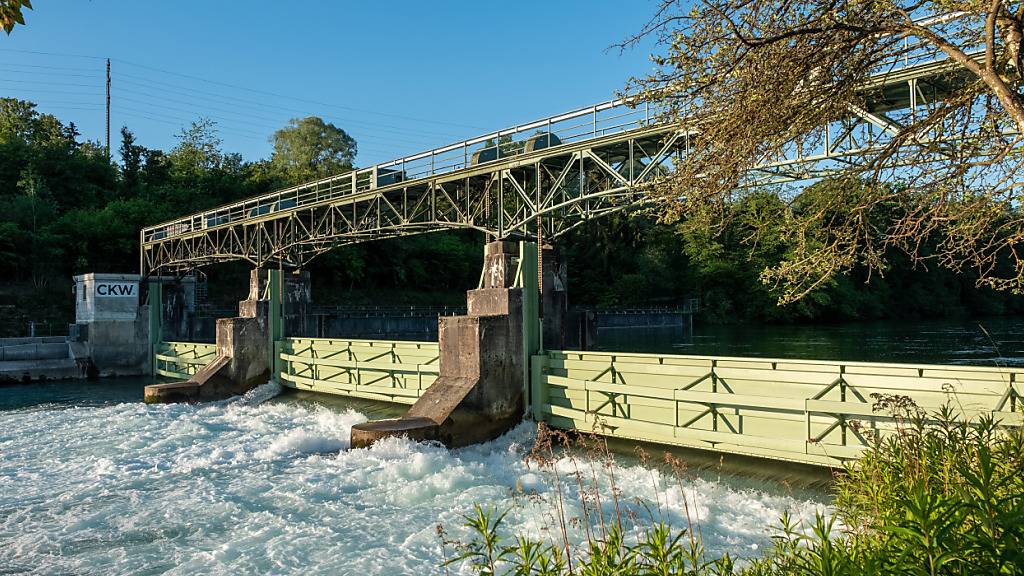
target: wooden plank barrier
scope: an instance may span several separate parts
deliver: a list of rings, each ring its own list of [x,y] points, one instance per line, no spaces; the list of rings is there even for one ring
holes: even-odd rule
[[[797,360],[561,351],[532,357],[532,392],[535,418],[546,420],[553,426],[624,438],[708,450],[830,466],[858,457],[872,439],[894,429],[897,421],[877,404],[880,399],[893,396],[906,397],[929,412],[949,403],[960,417],[973,418],[989,413],[1005,425],[1021,425],[1024,369],[985,367],[832,362]]]
[[[282,385],[291,388],[412,405],[437,378],[439,351],[437,342],[424,342],[314,338],[287,338],[276,343],[280,362],[279,379]]]

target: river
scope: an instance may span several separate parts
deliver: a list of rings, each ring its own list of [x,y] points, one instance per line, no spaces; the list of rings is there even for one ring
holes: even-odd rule
[[[0,387],[0,573],[53,574],[442,574],[443,551],[436,530],[442,524],[451,539],[466,539],[462,518],[476,503],[512,510],[506,520],[508,531],[552,538],[555,533],[552,474],[524,461],[534,441],[534,428],[526,422],[496,441],[457,450],[399,439],[386,440],[369,449],[347,449],[352,424],[395,414],[399,409],[309,394],[283,394],[271,383],[242,398],[199,405],[146,405],[140,402],[142,379],[90,381]],[[857,324],[830,327],[698,328],[695,338],[679,332],[602,331],[602,347],[630,351],[884,361],[1020,364],[1024,355],[1024,321],[1001,320],[978,323]],[[706,470],[689,472],[681,479],[623,454],[609,470],[579,453],[557,461],[568,504],[567,517],[584,517],[573,470],[602,479],[611,472],[622,495],[621,502],[638,516],[625,515],[627,528],[635,531],[652,512],[681,527],[689,521],[699,524],[709,554],[755,555],[770,543],[771,529],[785,510],[806,522],[829,507],[829,498],[823,491]],[[580,526],[570,529],[573,541],[585,538]],[[611,518],[611,502],[603,500],[604,512]]]
[[[724,356],[787,358],[845,361],[1018,366],[1024,365],[1024,317],[995,317],[982,319],[953,321],[881,322],[799,325],[727,326],[696,326],[692,334],[682,328],[626,329],[601,329],[598,334],[598,349],[611,351]]]

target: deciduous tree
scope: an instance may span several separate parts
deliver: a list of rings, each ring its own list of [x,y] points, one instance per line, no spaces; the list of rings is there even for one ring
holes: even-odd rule
[[[1021,43],[1024,2],[988,1],[870,0],[703,0],[695,3],[665,0],[650,23],[623,47],[652,35],[660,41],[655,71],[630,85],[633,97],[662,105],[663,120],[678,123],[693,132],[692,145],[670,179],[653,189],[665,219],[681,218],[713,235],[722,229],[731,205],[750,192],[756,167],[801,150],[827,148],[826,125],[841,129],[843,123],[871,112],[880,137],[852,163],[825,165],[835,180],[830,193],[803,196],[793,185],[773,189],[787,204],[787,214],[774,229],[792,248],[782,263],[763,269],[762,280],[777,287],[782,303],[801,299],[835,275],[860,265],[877,274],[886,272],[888,248],[905,251],[916,265],[939,264],[955,271],[970,270],[983,286],[1024,291],[1024,217],[1019,206],[1024,120]],[[933,58],[950,62],[949,69],[919,86],[921,95],[914,109],[888,110],[882,104],[887,97],[869,80]],[[785,176],[801,186],[820,179],[819,166],[797,166]],[[898,219],[872,219],[878,206],[900,204]],[[752,231],[746,244],[755,246],[763,228]],[[930,243],[939,249],[925,254],[920,247]]]
[[[271,140],[274,147],[272,163],[294,183],[327,176],[351,170],[357,151],[356,141],[342,129],[315,116],[300,119],[292,119],[287,126],[275,132]]]
[[[31,0],[0,0],[0,25],[9,36],[16,24],[24,25],[25,23],[23,11],[25,8],[32,9]]]

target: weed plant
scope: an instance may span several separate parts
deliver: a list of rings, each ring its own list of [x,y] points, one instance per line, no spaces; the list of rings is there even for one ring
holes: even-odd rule
[[[670,470],[683,496],[685,525],[674,526],[661,511],[661,502],[641,503],[647,517],[638,517],[635,502],[625,502],[615,483],[614,458],[600,436],[586,436],[573,441],[575,450],[567,453],[568,437],[539,424],[537,441],[527,460],[546,473],[552,489],[544,534],[509,535],[502,529],[506,512],[477,505],[464,521],[472,537],[467,543],[448,539],[442,525],[437,530],[445,556],[444,571],[454,564],[482,575],[618,575],[622,574],[708,576],[739,574],[746,576],[816,575],[831,576],[911,575],[936,576],[1023,575],[1024,567],[1024,434],[1020,428],[1004,428],[988,414],[969,421],[952,405],[928,414],[904,397],[877,397],[875,409],[889,414],[896,424],[891,433],[878,436],[860,458],[835,473],[833,515],[818,515],[810,526],[783,515],[773,537],[773,546],[757,557],[735,559],[728,554],[710,559],[705,553],[697,507],[684,487],[690,480],[685,463],[666,453],[662,466]],[[565,502],[569,482],[578,484],[578,502]],[[573,544],[569,530],[585,530],[582,544]],[[643,527],[626,535],[624,517],[632,525]],[[650,459],[641,451],[641,459],[650,466]]]

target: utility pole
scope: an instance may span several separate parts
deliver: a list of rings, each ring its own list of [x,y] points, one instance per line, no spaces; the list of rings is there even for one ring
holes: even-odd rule
[[[110,88],[111,84],[110,73],[110,60],[109,57],[106,61],[106,148],[108,160],[109,160],[111,155],[110,150]]]

